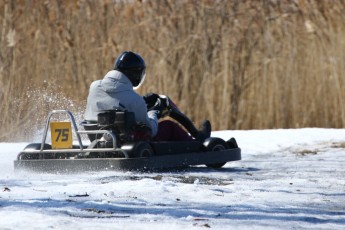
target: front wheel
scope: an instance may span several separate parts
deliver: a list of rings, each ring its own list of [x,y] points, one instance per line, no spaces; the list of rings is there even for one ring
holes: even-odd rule
[[[219,151],[226,150],[228,147],[227,143],[222,139],[220,138],[210,138],[206,140],[203,145],[205,146],[205,151],[208,152],[214,152]],[[223,167],[226,163],[227,162],[219,162],[221,163],[207,164],[205,165],[208,167],[215,168],[219,168]]]

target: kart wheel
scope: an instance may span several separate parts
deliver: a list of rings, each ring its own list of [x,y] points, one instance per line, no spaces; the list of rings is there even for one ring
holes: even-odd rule
[[[39,159],[39,154],[37,153],[20,153],[18,156],[18,160],[34,160]],[[40,150],[41,148],[41,143],[32,143],[28,145],[23,149],[26,150]],[[51,149],[51,146],[48,144],[44,144],[44,148],[42,149]]]
[[[210,152],[221,151],[227,149],[228,147],[227,143],[222,139],[220,138],[209,138],[204,142],[205,150],[206,152]],[[226,163],[227,162],[220,162],[222,163],[206,164],[207,167],[215,168],[219,168],[223,167]]]
[[[148,142],[138,142],[134,144],[133,148],[129,152],[129,156],[132,158],[138,158],[145,157],[149,157],[154,155],[154,152],[151,146]]]

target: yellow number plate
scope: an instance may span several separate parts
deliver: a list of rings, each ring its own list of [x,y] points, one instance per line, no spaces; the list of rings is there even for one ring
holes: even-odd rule
[[[72,134],[71,123],[69,122],[50,122],[50,126],[52,143],[52,149],[65,149],[72,148]]]

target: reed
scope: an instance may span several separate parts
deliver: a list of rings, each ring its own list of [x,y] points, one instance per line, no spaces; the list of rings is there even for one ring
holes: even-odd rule
[[[144,57],[148,65],[146,83],[140,88],[139,93],[154,92],[169,95],[188,116],[198,125],[205,118],[210,118],[214,130],[319,127],[343,128],[345,124],[344,90],[345,52],[345,4],[342,0],[327,1],[311,0],[291,1],[287,0],[237,1],[188,0],[184,1],[165,0],[159,1],[80,1],[54,0],[48,1],[6,0],[0,2],[0,104],[0,140],[30,140],[33,131],[39,129],[50,109],[69,109],[81,119],[89,86],[93,80],[102,78],[107,71],[111,69],[116,56],[125,50],[134,50]]]

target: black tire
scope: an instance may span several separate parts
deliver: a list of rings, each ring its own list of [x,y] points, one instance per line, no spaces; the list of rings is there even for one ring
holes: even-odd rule
[[[126,145],[122,147],[121,148],[125,150],[128,154],[130,158],[135,158],[150,157],[154,155],[154,152],[151,146],[148,142],[140,141],[141,142],[137,142],[131,145]]]
[[[229,148],[231,149],[238,148],[238,145],[236,139],[233,137],[229,139],[226,143],[227,143]]]
[[[18,160],[35,160],[39,159],[39,154],[37,153],[20,153],[18,156]],[[23,149],[26,150],[40,150],[41,148],[41,143],[32,143],[28,145]],[[44,144],[44,148],[42,149],[51,149],[51,145],[47,144]]]
[[[203,144],[205,148],[205,151],[208,152],[222,151],[223,150],[228,149],[228,145],[227,144],[223,139],[219,138],[208,138]],[[219,162],[221,163],[207,164],[206,165],[207,167],[216,168],[220,168],[224,166],[227,162]]]

